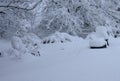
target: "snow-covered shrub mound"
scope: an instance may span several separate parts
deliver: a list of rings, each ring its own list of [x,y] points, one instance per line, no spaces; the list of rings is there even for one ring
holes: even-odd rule
[[[97,33],[93,32],[89,34],[88,34],[86,38],[86,40],[96,39],[96,34]]]
[[[113,34],[111,29],[106,26],[100,26],[96,27],[96,28],[95,32],[90,33],[86,38],[86,39],[90,39],[99,38],[108,39],[114,36],[113,35]]]
[[[28,49],[29,45],[40,45],[41,40],[36,34],[32,33],[29,33],[25,35],[22,39],[23,43],[25,44]]]
[[[5,55],[6,53],[5,54],[6,50],[9,50],[7,49],[11,48],[11,42],[8,40],[4,39],[0,39],[0,57],[3,57],[7,55]]]
[[[68,35],[70,34],[57,32],[55,33],[50,36],[43,39],[42,42],[44,44],[55,43],[59,42],[58,43],[71,42],[72,40],[72,36]]]
[[[32,53],[31,54],[36,56],[40,56],[40,46],[41,40],[38,36],[33,33],[29,33],[25,35],[22,39],[23,42],[26,48],[28,53]]]
[[[20,50],[21,50],[23,45],[22,41],[19,37],[15,36],[13,38],[12,36],[11,44],[13,48],[13,49]]]
[[[105,40],[101,38],[96,38],[98,39],[91,39],[89,42],[89,46],[92,47],[106,47],[106,41]]]
[[[22,57],[22,59],[26,56],[32,55],[36,56],[40,56],[40,49],[41,51],[40,46],[40,42],[41,44],[40,40],[41,41],[39,37],[32,33],[26,33],[28,34],[24,35],[24,37],[12,36],[14,37],[12,37],[10,42],[8,41],[4,41],[6,40],[2,41],[0,39],[0,57],[7,57],[15,59],[21,59]]]
[[[106,27],[104,26],[98,26],[96,29],[96,37],[105,38],[103,39],[108,39],[109,37],[108,32],[107,34],[108,31]]]
[[[105,29],[101,27],[101,28],[99,28],[97,29],[97,32],[92,32],[91,34],[89,34],[86,39],[89,40],[89,45],[91,48],[103,48],[103,47],[106,47],[106,42],[104,36],[101,35],[102,30]],[[104,32],[102,33],[103,34]],[[101,30],[101,31],[100,30]],[[99,31],[99,32],[98,32]],[[99,32],[100,32],[100,33]],[[105,34],[106,34],[106,33]]]
[[[26,50],[22,41],[21,38],[17,37],[18,36],[13,36],[11,42],[12,49],[11,47],[10,52],[11,50],[10,55],[13,56],[14,56],[18,58],[22,58],[21,57],[25,52]]]

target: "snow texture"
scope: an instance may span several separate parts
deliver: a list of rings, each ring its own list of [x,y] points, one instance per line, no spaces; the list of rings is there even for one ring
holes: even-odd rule
[[[29,55],[25,57],[24,58],[22,61],[18,61],[12,60],[6,57],[2,58],[0,58],[0,81],[44,81],[119,81],[120,79],[120,64],[119,66],[120,58],[120,53],[119,55],[120,49],[119,51],[120,45],[120,39],[118,38],[114,39],[110,39],[110,45],[108,48],[104,49],[89,49],[89,42],[88,40],[84,40],[78,39],[80,40],[74,38],[74,41],[60,44],[61,43],[54,44],[50,44],[42,45],[41,52],[42,52],[42,56],[37,58]],[[0,46],[1,49],[4,46]],[[0,43],[3,43],[2,40]],[[3,44],[6,45],[6,44],[7,43]]]

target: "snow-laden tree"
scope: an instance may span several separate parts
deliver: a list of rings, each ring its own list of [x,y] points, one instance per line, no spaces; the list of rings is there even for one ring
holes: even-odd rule
[[[40,4],[42,0],[35,0],[37,1],[31,0],[0,0],[0,37],[5,37],[7,38],[12,36],[17,32],[21,33],[21,31],[23,31],[26,27],[26,25],[30,27],[29,28],[31,27],[34,21],[34,17],[35,17],[33,12],[31,11],[36,8],[38,4]]]
[[[117,25],[118,27],[119,23],[120,15],[119,16],[120,11],[120,7],[119,9],[120,4],[119,0],[84,0],[44,0],[44,1],[40,7],[37,8],[38,12],[37,14],[39,15],[36,21],[37,25],[36,26],[37,34],[44,37],[45,36],[55,32],[56,31],[67,32],[71,34],[77,35],[81,35],[80,36],[85,33],[89,33],[95,29],[95,27],[100,26],[112,26],[113,28]]]
[[[37,32],[36,33],[41,36],[41,35],[44,36],[48,35],[52,33],[55,33],[56,31],[65,32],[75,35],[77,35],[76,31],[77,32],[81,32],[80,27],[84,26],[83,25],[83,22],[79,19],[80,18],[76,16],[71,13],[75,13],[73,11],[69,9],[69,6],[71,3],[72,7],[73,8],[75,4],[71,2],[62,0],[61,1],[57,0],[48,0],[50,1],[46,1],[46,3],[44,7],[43,8],[40,13],[43,13],[38,16],[42,17],[36,22],[41,22],[39,23],[38,23],[35,32],[37,29]]]
[[[19,32],[22,31],[23,32],[24,31],[23,29],[27,21],[27,25],[29,22],[29,27],[26,28],[28,29],[27,31],[31,29],[31,33],[34,30],[35,33],[41,37],[44,37],[56,32],[56,31],[65,32],[66,32],[73,35],[86,36],[84,35],[88,34],[95,29],[95,27],[102,25],[105,26],[110,26],[114,29],[115,27],[119,29],[120,23],[120,4],[119,0],[0,0],[0,36],[3,37],[8,35],[12,36],[19,28]],[[20,26],[22,25],[23,27]]]

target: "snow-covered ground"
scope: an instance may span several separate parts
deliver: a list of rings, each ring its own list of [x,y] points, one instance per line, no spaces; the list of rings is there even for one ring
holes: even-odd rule
[[[6,57],[1,57],[0,60],[0,81],[120,81],[120,39],[118,38],[116,39],[111,39],[110,41],[110,45],[108,48],[100,49],[89,49],[89,44],[88,40],[82,40],[76,39],[72,42],[60,43],[50,44],[42,45],[41,48],[41,56],[39,57],[35,57],[28,55],[20,60],[10,59]],[[2,49],[8,46],[10,46],[9,43],[8,43],[4,41],[0,41],[0,49]]]

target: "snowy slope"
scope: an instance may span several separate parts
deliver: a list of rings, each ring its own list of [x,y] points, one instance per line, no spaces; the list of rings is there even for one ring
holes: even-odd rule
[[[87,40],[79,40],[77,39],[72,42],[60,44],[61,43],[54,44],[42,45],[41,51],[41,55],[40,57],[36,57],[34,58],[30,56],[28,56],[28,59],[19,60],[17,61],[6,58],[0,58],[0,81],[120,81],[120,64],[119,66],[120,58],[120,49],[119,51],[120,45],[120,39],[111,39],[110,42],[110,47],[103,49],[89,49],[88,42]]]

